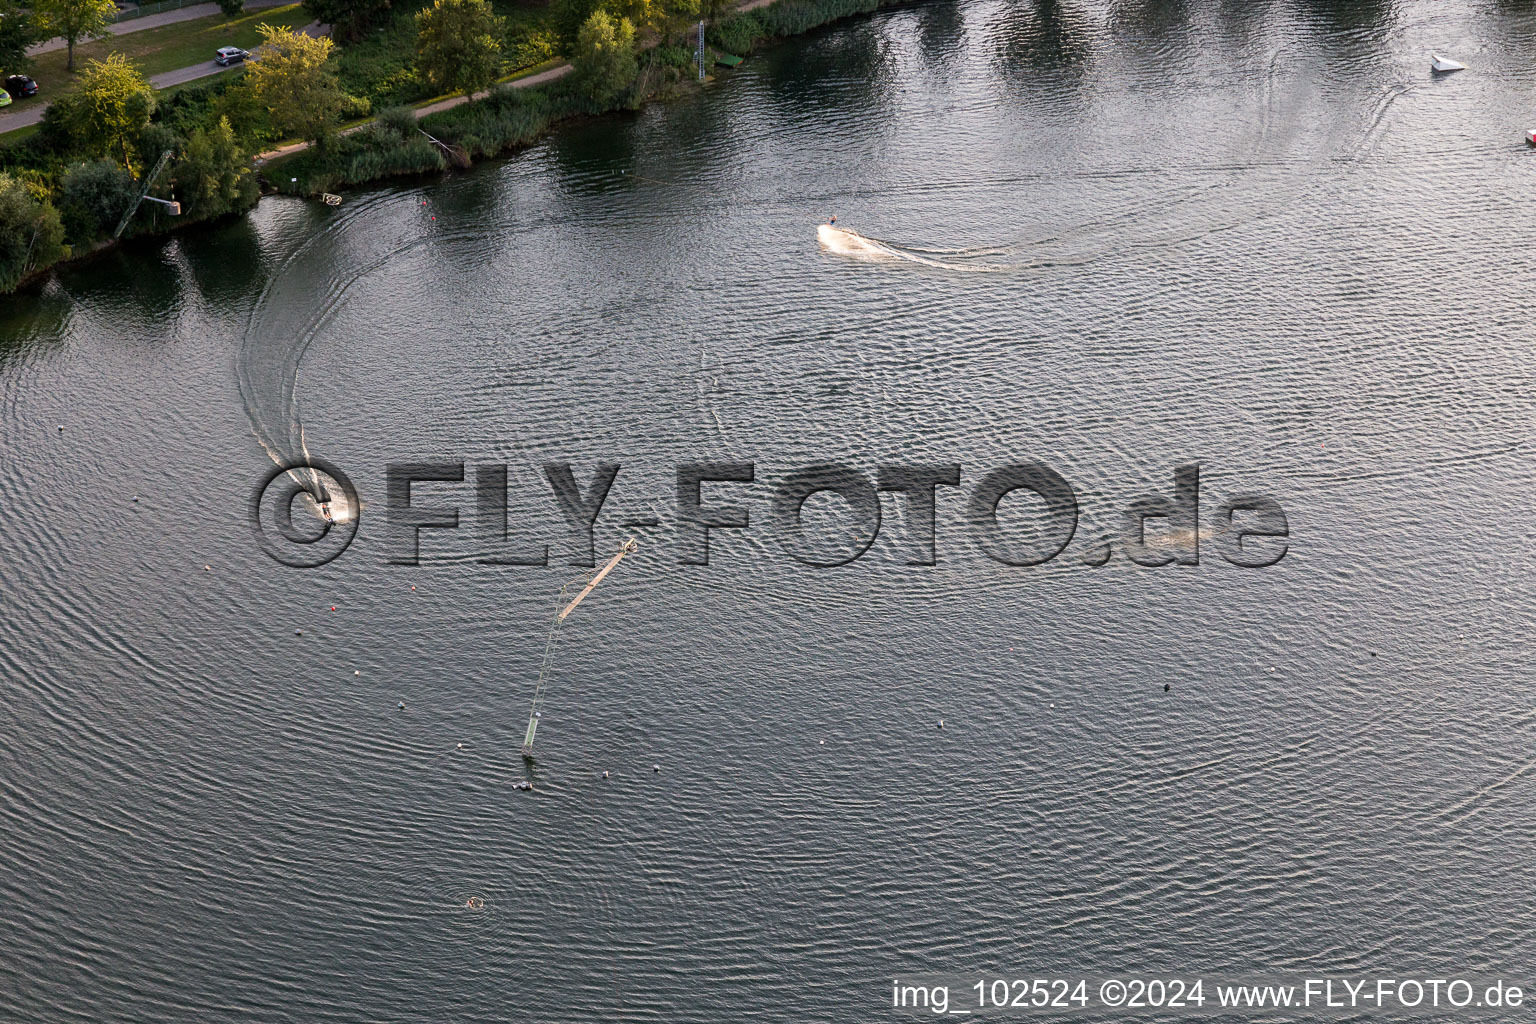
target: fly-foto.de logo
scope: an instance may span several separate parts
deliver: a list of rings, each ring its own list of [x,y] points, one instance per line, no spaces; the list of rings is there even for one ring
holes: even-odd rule
[[[958,464],[881,464],[874,473],[831,462],[762,475],[754,462],[693,462],[675,466],[671,542],[678,564],[709,566],[712,536],[723,531],[763,531],[788,557],[805,566],[830,569],[855,563],[868,552],[884,528],[897,536],[901,559],[911,566],[933,566],[940,560],[940,507],[960,504],[953,517],[984,557],[1008,567],[1037,567],[1061,557],[1080,534],[1080,508],[1075,490],[1061,474],[1039,462],[1011,463],[969,477]],[[385,470],[382,514],[363,500],[344,472],[318,459],[277,467],[258,482],[250,503],[249,518],[260,548],[285,566],[316,567],[336,559],[355,539],[366,506],[370,521],[377,520],[387,564],[419,565],[425,537],[435,548],[450,531],[472,537],[474,558],[487,565],[544,566],[551,564],[551,544],[562,541],[569,546],[568,565],[593,566],[594,532],[622,477],[620,463],[602,463],[580,470],[568,463],[546,463],[541,467],[557,512],[546,539],[516,541],[509,531],[509,475],[506,464],[427,461],[392,463]],[[1083,565],[1102,565],[1118,555],[1139,566],[1200,565],[1202,548],[1234,567],[1263,568],[1277,564],[1289,550],[1290,524],[1278,500],[1263,493],[1237,493],[1213,502],[1201,493],[1199,464],[1176,466],[1168,491],[1139,496],[1117,511],[1115,531],[1083,538],[1074,556]],[[668,525],[655,514],[641,517],[608,517],[602,524],[640,530]],[[894,527],[882,507],[883,493],[900,518]]]

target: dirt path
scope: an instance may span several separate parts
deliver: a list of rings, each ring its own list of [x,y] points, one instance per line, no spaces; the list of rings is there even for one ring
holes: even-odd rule
[[[567,63],[526,77],[514,80],[507,84],[514,88],[525,88],[540,85],[559,79],[573,70],[573,66]],[[470,101],[471,96],[459,95],[414,109],[415,116],[419,119],[431,114],[456,107]],[[256,165],[260,166],[274,159],[287,156],[308,149],[310,142],[297,142],[277,149],[259,154],[254,161]],[[488,91],[475,94],[474,99],[482,99],[488,96]],[[355,131],[363,125],[357,125],[347,131]]]

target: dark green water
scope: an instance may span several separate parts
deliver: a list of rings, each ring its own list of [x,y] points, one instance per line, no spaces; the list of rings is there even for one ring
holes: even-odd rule
[[[890,1019],[891,978],[1351,974],[1530,977],[1535,723],[1526,640],[1531,618],[1532,250],[1525,237],[1536,172],[1521,133],[1536,124],[1536,10],[1523,3],[976,3],[917,3],[784,44],[685,98],[564,128],[519,157],[444,179],[348,194],[341,208],[270,198],[250,218],[82,263],[0,308],[0,1013],[4,1021],[849,1021]],[[907,509],[887,494],[881,534],[857,563],[821,570],[791,559],[767,527],[774,485],[797,467],[832,461],[872,474],[883,463],[960,463],[963,487],[939,489],[938,566],[913,566]],[[273,460],[300,447],[347,470],[364,498],[356,543],[323,569],[287,569],[260,552],[247,521],[247,500]],[[459,530],[423,532],[421,566],[393,566],[383,481],[389,463],[426,459],[506,464],[516,539],[553,545],[549,568],[485,565],[472,483],[418,485],[418,500],[461,509]],[[577,571],[541,465],[622,466],[595,530],[599,559],[633,533],[642,545],[565,625],[532,770],[517,756],[556,591]],[[1032,569],[984,556],[964,520],[967,495],[990,468],[1044,461],[1075,487],[1082,521],[1062,557]],[[1124,506],[1188,462],[1203,467],[1200,566],[1087,565]],[[706,488],[709,501],[747,506],[751,528],[715,534],[709,567],[681,565],[674,467],[694,461],[754,462],[757,482]],[[1290,516],[1290,553],[1270,569],[1240,570],[1216,555],[1219,502],[1254,490],[1274,496]],[[829,216],[882,244],[849,254],[819,248],[814,225]],[[834,539],[846,517],[819,498],[808,514]],[[1026,535],[1030,503],[1007,499],[1007,536]],[[1431,49],[1471,67],[1432,79]]]

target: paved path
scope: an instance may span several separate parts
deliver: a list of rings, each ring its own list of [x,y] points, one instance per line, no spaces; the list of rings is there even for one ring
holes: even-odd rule
[[[158,90],[234,69],[229,66],[222,66],[210,60],[199,64],[154,75],[149,78],[150,84]],[[40,122],[46,109],[46,104],[39,104],[18,112],[0,115],[0,133],[34,125]],[[301,30],[305,35],[324,36],[330,33],[330,26],[322,25],[318,22],[312,22]],[[278,0],[269,6],[276,6],[290,0]],[[248,4],[247,9],[258,5]]]
[[[115,22],[108,27],[111,34],[120,35],[219,14],[220,9],[217,3],[203,3],[191,6],[121,22]],[[32,45],[27,52],[32,56],[66,47],[66,41],[60,37]],[[244,9],[250,11],[279,6],[293,2],[293,0],[248,0]]]

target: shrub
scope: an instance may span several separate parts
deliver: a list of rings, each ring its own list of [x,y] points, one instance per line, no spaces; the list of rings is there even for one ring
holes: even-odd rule
[[[708,43],[724,51],[737,54],[744,54],[750,52],[756,40],[768,34],[754,11],[729,18],[716,25],[707,28],[706,37]]]
[[[696,65],[696,52],[689,47],[674,45],[657,46],[653,53],[655,62],[663,66],[681,69],[693,69]]]
[[[562,51],[558,33],[549,28],[535,28],[525,25],[516,25],[509,29],[504,47],[505,59],[504,66],[512,70],[518,70],[536,65],[552,59]]]
[[[39,199],[23,182],[8,174],[0,174],[0,291],[12,292],[30,272],[52,265],[68,253],[58,212],[46,199]]]
[[[407,106],[401,105],[387,108],[378,114],[378,123],[392,131],[401,138],[411,137],[417,133],[417,118],[413,109]]]
[[[79,164],[65,175],[60,186],[60,213],[66,235],[75,246],[87,245],[111,232],[138,195],[138,188],[134,176],[119,164],[109,159]]]
[[[140,131],[136,144],[136,149],[141,166],[148,168],[153,166],[162,154],[168,150],[174,153],[182,149],[184,141],[179,134],[167,126],[159,123],[150,123]]]

